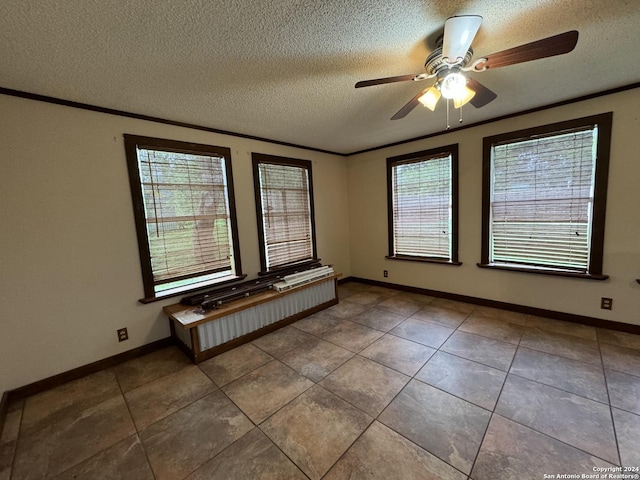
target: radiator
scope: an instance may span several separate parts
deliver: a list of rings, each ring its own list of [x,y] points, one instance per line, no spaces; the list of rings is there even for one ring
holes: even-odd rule
[[[195,363],[225,351],[225,345],[235,346],[243,342],[229,342],[247,337],[249,341],[257,336],[253,333],[287,319],[294,321],[337,302],[335,275],[330,278],[322,278],[282,292],[270,291],[261,297],[257,296],[253,301],[249,299],[239,308],[231,302],[224,308],[208,312],[201,311],[196,307],[174,306],[164,308],[172,323],[172,333]]]
[[[335,298],[335,290],[333,281],[326,281],[255,306],[224,317],[212,322],[202,324],[197,327],[200,340],[200,346],[203,351],[224,343],[294,315],[331,300]]]

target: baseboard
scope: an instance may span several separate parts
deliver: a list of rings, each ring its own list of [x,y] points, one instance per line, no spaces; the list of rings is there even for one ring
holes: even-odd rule
[[[21,387],[4,392],[0,406],[0,433],[2,430],[9,404],[16,401],[58,386],[85,376],[119,364],[169,346],[174,345],[174,340],[171,336],[115,355],[44,379],[32,383]]]
[[[452,293],[379,281],[350,276],[344,279],[346,281],[340,283],[341,285],[348,282],[356,282],[398,290],[428,295],[441,298],[490,307],[548,318],[575,323],[625,332],[640,335],[640,325],[636,325],[584,316],[509,303]]]
[[[360,281],[356,279],[353,277],[349,276],[347,277],[341,278],[337,281],[339,285],[352,281]]]
[[[8,398],[9,396],[7,391],[5,391],[2,396],[0,403],[0,436],[1,438],[8,410],[9,401]]]

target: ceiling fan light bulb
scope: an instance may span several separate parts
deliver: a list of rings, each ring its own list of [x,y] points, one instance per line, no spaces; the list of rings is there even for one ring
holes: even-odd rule
[[[462,95],[466,86],[466,78],[460,73],[450,73],[443,79],[441,83],[440,90],[443,96],[448,99],[453,99]]]
[[[441,96],[441,92],[434,86],[430,87],[422,96],[418,98],[419,102],[432,111],[434,111],[437,103]]]
[[[453,98],[454,108],[460,108],[466,104],[475,96],[476,92],[472,90],[465,85],[461,95],[457,96]]]

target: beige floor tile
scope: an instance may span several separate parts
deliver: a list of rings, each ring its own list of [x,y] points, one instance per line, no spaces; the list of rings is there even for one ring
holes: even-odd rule
[[[16,440],[9,442],[0,444],[0,480],[9,480],[11,473],[15,450],[16,444]]]
[[[510,373],[595,400],[604,403],[609,402],[602,366],[575,360],[521,347],[514,358]]]
[[[623,466],[632,467],[640,467],[640,437],[637,432],[640,432],[640,416],[614,408],[612,409],[619,445],[621,461]]]
[[[149,427],[139,435],[154,473],[156,480],[167,480],[182,479],[251,430],[254,426],[251,422],[221,391],[218,390],[180,410]]]
[[[23,410],[21,427],[23,431],[34,431],[57,422],[70,418],[76,418],[81,411],[99,404],[113,397],[121,394],[113,370],[107,369],[71,382],[62,385],[30,397],[26,399]]]
[[[597,365],[601,365],[601,359],[597,342],[568,335],[561,334],[539,329],[524,329],[520,345],[527,348],[540,351],[567,358]]]
[[[392,297],[379,304],[378,307],[406,317],[408,317],[412,315],[422,308],[429,301],[422,301],[402,293],[402,294]]]
[[[51,477],[61,473],[135,433],[135,429],[122,395],[118,395],[101,403],[80,411],[73,415],[69,415],[38,430],[20,433],[16,449],[12,478],[16,480]]]
[[[312,480],[319,480],[342,455],[371,422],[372,418],[320,386],[314,386],[267,420],[261,427],[270,439]]]
[[[496,413],[519,423],[534,429],[614,464],[619,462],[610,409],[607,405],[548,386],[513,375],[509,375],[495,410]]]
[[[225,393],[254,423],[259,424],[279,409],[313,385],[311,381],[276,359],[270,362],[222,388]]]
[[[198,364],[199,368],[220,387],[221,387],[235,380],[257,368],[271,361],[273,357],[253,345],[249,343],[240,346],[215,357]]]
[[[98,479],[140,480],[154,480],[153,474],[137,435],[134,435],[112,446],[61,474],[57,476],[52,480]]]
[[[630,412],[640,415],[640,377],[610,370],[605,370],[610,400],[612,406]]]
[[[254,340],[252,344],[269,354],[275,357],[279,357],[299,346],[315,339],[315,337],[305,332],[291,326],[287,326]]]
[[[5,419],[3,428],[1,432],[0,441],[0,445],[3,444],[14,441],[17,439],[20,428],[20,424],[22,419],[22,409],[15,409],[7,412]]]
[[[135,388],[181,369],[192,364],[192,363],[180,349],[176,347],[169,347],[149,354],[142,357],[131,360],[119,365],[114,368],[115,373],[123,392],[126,392]]]
[[[359,304],[364,306],[369,307],[376,305],[383,302],[389,298],[387,295],[381,294],[367,290],[369,291],[364,291],[358,292],[348,297],[348,301]]]
[[[330,307],[323,311],[328,314],[340,318],[344,319],[348,319],[357,315],[369,308],[369,307],[356,303],[348,301],[350,300],[348,299],[342,300],[337,304]]]
[[[498,415],[494,415],[487,431],[470,478],[477,480],[541,480],[545,474],[555,477],[557,474],[592,475],[596,467],[613,467],[614,465],[550,437]]]
[[[573,336],[594,341],[597,339],[595,327],[576,323],[568,322],[536,316],[530,316],[527,320],[527,326],[565,335]]]
[[[374,422],[329,472],[323,480],[361,479],[376,480],[405,479],[454,480],[466,480],[466,476],[438,458],[378,422]]]
[[[478,307],[476,305],[464,302],[442,298],[435,298],[431,303],[431,305],[451,310],[468,315]]]
[[[415,375],[418,371],[437,350],[390,334],[387,334],[376,341],[360,353],[360,355],[375,361],[407,375],[411,376]]]
[[[463,313],[437,306],[433,304],[427,304],[409,318],[429,322],[455,329],[468,317],[469,313]]]
[[[464,473],[469,474],[491,416],[491,412],[416,380],[412,380],[382,413],[378,420],[385,425]]]
[[[490,367],[443,352],[437,352],[418,373],[415,378],[486,409],[492,411],[495,406],[506,377],[506,372]]]
[[[316,339],[295,349],[284,355],[281,359],[282,362],[313,381],[318,382],[352,357],[354,353],[331,343],[320,339]]]
[[[145,429],[150,425],[183,407],[218,389],[196,365],[192,365],[172,373],[125,393],[125,397],[132,417],[138,431]]]
[[[344,321],[344,320],[336,316],[329,314],[324,310],[291,324],[291,326],[316,336],[321,336]]]
[[[505,371],[508,371],[517,348],[515,345],[484,337],[460,331],[457,331],[442,345],[441,350],[479,363]]]
[[[507,321],[490,317],[477,316],[473,312],[459,327],[459,331],[462,331],[491,338],[505,342],[519,345],[522,335],[522,327],[508,323]]]
[[[409,318],[389,332],[399,337],[437,349],[445,342],[454,331],[453,329],[432,323],[422,321]]]
[[[410,379],[410,377],[377,363],[359,356],[355,356],[324,379],[319,384],[368,414],[375,417],[385,408]]]
[[[406,317],[393,313],[383,309],[374,307],[356,316],[351,318],[351,321],[367,326],[371,328],[387,332],[405,320]]]
[[[323,336],[324,339],[341,347],[349,350],[357,354],[384,334],[385,333],[350,321],[344,321],[328,331]]]
[[[600,350],[602,354],[602,358],[605,368],[637,376],[640,376],[640,351],[638,350],[605,344],[600,344]]]
[[[264,434],[260,429],[256,427],[230,446],[210,460],[184,480],[229,480],[236,479],[240,480],[249,479],[305,480],[307,478]]]
[[[619,346],[632,349],[640,350],[640,335],[600,328],[597,331],[598,340],[602,343]]]

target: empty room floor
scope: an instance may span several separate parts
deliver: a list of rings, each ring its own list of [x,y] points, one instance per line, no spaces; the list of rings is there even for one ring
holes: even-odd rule
[[[606,470],[620,476],[619,466],[640,467],[640,336],[350,282],[339,287],[340,304],[195,366],[175,347],[166,348],[11,404],[0,443],[0,479],[253,479],[411,479],[480,480],[564,478],[558,475],[597,475]],[[634,478],[632,470],[624,476],[598,478]]]

